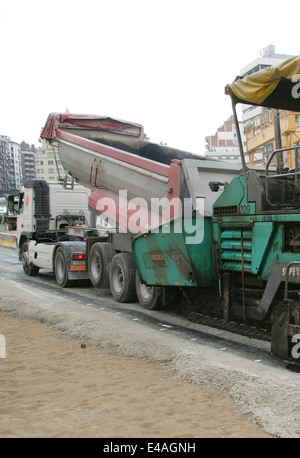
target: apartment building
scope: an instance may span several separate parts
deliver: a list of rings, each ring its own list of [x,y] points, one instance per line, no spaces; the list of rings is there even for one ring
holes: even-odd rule
[[[10,137],[2,135],[0,135],[0,195],[4,196],[9,193],[17,192],[22,184],[22,176],[21,155],[20,146],[18,143],[11,141]]]
[[[271,151],[275,150],[275,142],[273,126],[273,111],[262,107],[241,104],[242,118],[240,122],[240,130],[246,156],[246,162],[253,164],[257,163],[265,166]],[[205,137],[206,143],[206,156],[222,160],[227,160],[231,162],[240,162],[239,150],[233,117],[230,117],[222,126],[218,128],[215,135]],[[245,77],[264,68],[281,62],[295,56],[283,54],[279,54],[275,52],[275,46],[271,44],[262,49],[261,55],[241,69],[240,75]],[[296,140],[300,138],[300,117],[298,114],[289,112],[280,112],[280,120],[284,146],[290,146],[295,144]]]
[[[57,147],[48,145],[46,142],[42,141],[42,146],[36,149],[35,160],[35,174],[36,178],[44,179],[48,182],[58,182],[59,178],[63,178],[65,174],[63,167],[59,159]]]
[[[213,159],[224,160],[236,163],[240,162],[240,155],[237,137],[236,129],[233,115],[226,120],[223,125],[219,127],[214,135],[207,136],[205,137],[206,145],[206,156],[207,156]],[[242,138],[244,141],[243,129],[242,131]]]
[[[26,181],[26,180],[35,178],[35,152],[31,151],[23,150],[25,151],[21,151],[22,172],[23,178],[23,185]]]
[[[266,165],[272,151],[276,149],[274,131],[274,111],[263,107],[245,105],[241,105],[243,128],[245,136],[245,151],[251,165],[255,164]],[[269,45],[262,50],[262,55],[250,63],[241,70],[241,75],[244,77],[249,75],[266,67],[280,63],[295,56],[291,55],[281,54],[275,53],[275,45]],[[281,110],[279,114],[283,144],[283,147],[294,146],[299,140],[300,129],[299,122],[299,114]],[[291,161],[290,166],[293,166]]]

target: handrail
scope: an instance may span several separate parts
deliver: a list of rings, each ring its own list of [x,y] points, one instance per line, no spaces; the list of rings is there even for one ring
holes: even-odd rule
[[[293,204],[295,207],[295,203],[275,203],[270,200],[269,193],[270,195],[269,186],[269,180],[278,178],[285,179],[290,177],[294,177],[294,185],[296,189],[300,190],[300,187],[298,177],[300,175],[299,162],[298,163],[299,156],[299,152],[300,146],[295,146],[293,147],[281,148],[273,151],[270,156],[266,165],[265,174],[266,183],[265,181],[266,199],[267,203],[272,207],[279,207],[277,206],[285,207],[289,207]],[[290,171],[269,175],[270,171],[269,168],[271,163],[275,156],[283,152],[287,151],[291,151],[295,149],[295,167],[292,172],[290,168]]]

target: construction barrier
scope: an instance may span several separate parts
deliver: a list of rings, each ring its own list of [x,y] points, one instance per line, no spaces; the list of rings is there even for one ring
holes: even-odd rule
[[[17,237],[15,232],[0,232],[0,246],[8,247],[9,248],[16,249],[16,243]]]

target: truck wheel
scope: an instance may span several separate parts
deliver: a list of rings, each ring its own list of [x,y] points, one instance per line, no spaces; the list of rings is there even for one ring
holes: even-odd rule
[[[29,247],[29,243],[28,242],[24,242],[21,249],[21,258],[23,269],[26,275],[31,276],[37,276],[39,272],[39,268],[33,265],[29,262],[29,255],[28,251]]]
[[[123,303],[128,302],[134,302],[137,300],[135,288],[135,274],[136,268],[134,259],[132,253],[117,253],[113,258],[110,267],[109,272],[110,286],[111,292],[116,301]]]
[[[141,282],[140,277],[137,270],[136,272],[135,284],[137,297],[141,306],[146,309],[151,310],[157,310],[163,308],[163,302],[161,296],[159,287],[151,286],[149,287]]]
[[[68,279],[67,259],[66,256],[64,249],[60,246],[55,253],[54,266],[55,275],[57,284],[63,288],[71,286],[74,282],[74,281]]]
[[[115,254],[116,254],[112,244],[107,242],[98,242],[93,244],[89,254],[88,266],[89,274],[90,279],[94,287],[99,288],[109,288],[109,266]]]

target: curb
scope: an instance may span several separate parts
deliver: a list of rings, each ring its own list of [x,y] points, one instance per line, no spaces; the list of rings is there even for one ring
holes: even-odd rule
[[[7,247],[12,249],[16,249],[16,245],[17,237],[15,233],[11,234],[6,232],[0,232],[0,246],[2,246]]]

